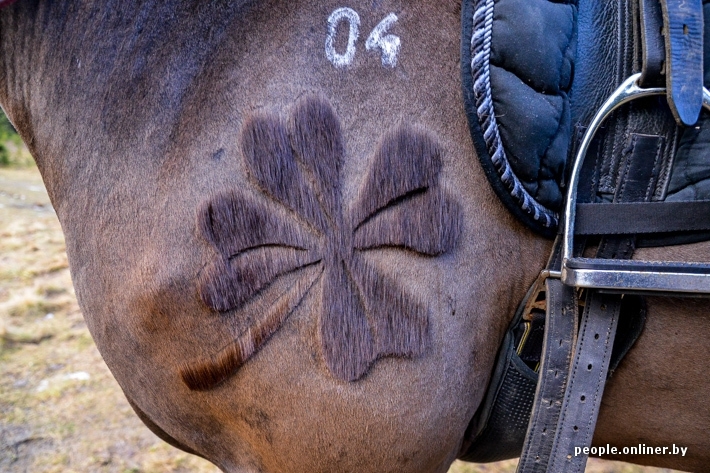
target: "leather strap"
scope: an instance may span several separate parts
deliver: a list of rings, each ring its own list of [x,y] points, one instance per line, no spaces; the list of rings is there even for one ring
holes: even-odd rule
[[[642,234],[681,232],[710,230],[710,201],[689,201],[687,202],[643,202],[610,204],[606,203],[590,204],[578,204],[575,226],[575,234],[583,235]]]
[[[702,0],[661,0],[663,12],[666,52],[666,60],[668,99],[669,104],[674,116],[680,125],[692,126],[696,123],[702,109],[703,77],[703,17]]]
[[[664,37],[662,33],[663,27],[663,15],[661,5],[659,0],[640,0],[641,39],[644,46],[643,50],[642,75],[639,81],[639,85],[644,88],[659,87],[665,87],[665,48]]]
[[[552,448],[553,455],[547,470],[553,472],[583,472],[586,464],[587,455],[574,455],[574,447],[587,447],[591,444],[600,406],[617,326],[622,297],[594,292],[590,296],[585,307],[575,351],[575,355],[561,411],[560,419],[556,431],[555,441]]]
[[[540,368],[540,373],[533,408],[523,449],[516,472],[531,472],[539,473],[546,472],[552,451],[553,441],[562,406],[560,401],[564,394],[577,331],[577,304],[574,289],[564,285],[558,279],[546,279],[547,305],[545,327],[545,338]]]
[[[574,360],[572,364],[554,440],[552,446],[552,455],[546,471],[563,472],[583,472],[587,460],[587,455],[574,455],[575,447],[590,447],[598,415],[610,360],[623,296],[601,293],[592,289],[587,298],[576,345]],[[630,202],[649,201],[653,196],[658,178],[658,152],[653,160],[648,159],[651,150],[661,150],[664,139],[658,136],[631,134],[628,145],[623,152],[623,162],[618,171],[619,176],[614,194],[614,205]],[[597,258],[631,259],[635,248],[635,236],[602,238],[597,251]]]
[[[603,392],[617,326],[622,296],[602,293],[592,290],[588,294],[579,332],[547,333],[539,383],[539,396],[534,403],[528,435],[518,468],[519,472],[573,472],[584,471],[587,455],[574,456],[575,447],[590,447]],[[621,150],[616,182],[613,191],[613,204],[649,201],[653,197],[658,180],[660,155],[664,142],[664,137],[631,133],[626,146]],[[630,259],[635,249],[635,236],[616,236],[601,239],[596,256],[602,258]],[[566,319],[558,313],[566,305],[573,311],[575,322],[577,318],[574,288],[557,289],[558,294],[565,290],[568,301],[553,303],[548,299],[548,323],[560,323],[554,318]],[[575,347],[574,359],[570,365],[568,352],[563,353],[558,349],[568,343]],[[563,398],[551,389],[548,394],[541,386],[548,385],[565,390]],[[555,283],[550,280],[549,297],[553,296]]]

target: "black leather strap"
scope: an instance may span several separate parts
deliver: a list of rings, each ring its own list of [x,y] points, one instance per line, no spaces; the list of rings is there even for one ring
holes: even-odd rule
[[[549,318],[547,288],[547,275],[544,270],[519,305],[502,343],[485,397],[466,431],[459,458],[465,461],[482,463],[502,460],[519,456],[526,438],[535,438],[535,434],[529,435],[528,427],[538,382],[538,372],[542,358],[542,351],[546,333],[544,329],[545,319]],[[641,299],[637,297],[625,297],[619,318],[619,334],[614,341],[609,371],[614,370],[640,334],[645,322],[645,310]],[[553,295],[555,317],[560,315],[561,296],[572,302],[573,291],[564,295]],[[549,460],[549,450],[544,462],[539,458],[533,458],[538,470],[546,465]],[[556,251],[551,258],[550,267],[559,267],[559,255]],[[556,390],[560,399],[564,392],[563,382],[561,388]],[[563,288],[558,281],[549,281],[559,289]],[[571,327],[568,331],[571,338],[576,332]],[[571,349],[567,351],[568,366],[571,355]],[[568,321],[573,323],[575,318],[569,316]],[[554,431],[554,424],[549,431],[550,436]],[[538,457],[538,451],[530,451]],[[571,305],[567,310],[575,310]]]
[[[645,234],[656,233],[686,232],[693,231],[710,230],[710,201],[691,201],[689,202],[646,202],[609,204],[605,203],[577,205],[577,218],[575,224],[575,233],[579,235]]]
[[[590,446],[600,406],[617,326],[622,296],[601,293],[591,290],[588,295],[575,348],[574,361],[556,374],[554,381],[543,379],[551,375],[544,365],[539,384],[566,382],[564,398],[536,399],[527,444],[520,461],[518,472],[551,471],[557,472],[584,471],[587,455],[574,456],[574,448]],[[600,154],[594,160],[596,178],[592,180],[592,194],[602,201],[608,195],[614,203],[645,202],[652,200],[656,192],[662,167],[666,140],[665,136],[640,134],[638,130],[648,123],[644,114],[637,114],[629,109],[607,128],[612,141],[621,145],[599,147]],[[598,245],[597,258],[630,259],[635,249],[635,236],[604,237]],[[551,418],[535,417],[536,412],[559,417],[556,426]],[[574,339],[576,333],[560,339],[563,344]],[[551,355],[545,352],[542,358],[546,363]],[[546,350],[553,344],[548,336]],[[581,202],[589,202],[586,196],[581,195]],[[553,361],[562,365],[563,357]],[[554,409],[546,409],[547,405],[554,405]],[[581,204],[592,208],[595,204]]]
[[[658,87],[665,87],[665,46],[663,34],[663,17],[662,8],[659,0],[640,0],[639,5],[640,9],[641,31],[641,36],[643,47],[642,75],[638,85],[645,88]]]

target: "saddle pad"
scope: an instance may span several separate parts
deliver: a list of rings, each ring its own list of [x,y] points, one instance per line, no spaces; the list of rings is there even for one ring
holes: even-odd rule
[[[572,131],[569,94],[572,83],[577,40],[576,25],[577,9],[575,1],[521,0],[463,0],[462,69],[465,105],[473,141],[482,166],[494,190],[508,209],[529,227],[546,236],[555,235],[563,200],[563,181]]]

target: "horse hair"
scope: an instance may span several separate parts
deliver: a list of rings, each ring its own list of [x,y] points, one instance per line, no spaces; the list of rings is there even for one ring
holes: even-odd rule
[[[226,312],[255,306],[268,313],[259,320],[216,354],[181,369],[182,378],[190,389],[210,389],[225,380],[249,359],[275,333],[315,283],[306,277],[309,267],[318,266],[322,275],[319,330],[324,362],[335,377],[350,382],[360,379],[377,359],[388,356],[411,357],[422,355],[428,343],[428,305],[364,257],[363,252],[384,248],[406,250],[411,255],[434,258],[453,249],[461,231],[461,209],[439,185],[442,152],[434,136],[417,127],[401,126],[384,135],[371,161],[367,176],[353,206],[346,213],[341,194],[342,180],[341,169],[345,154],[340,122],[326,100],[311,96],[298,101],[286,126],[278,117],[261,115],[248,118],[240,137],[248,179],[258,191],[260,199],[235,190],[218,194],[203,205],[198,213],[198,229],[218,254],[198,275],[198,292],[202,301],[215,311]],[[295,275],[297,283],[264,309],[251,301],[260,300],[275,282],[287,275]],[[285,207],[286,211],[275,212],[274,205]]]

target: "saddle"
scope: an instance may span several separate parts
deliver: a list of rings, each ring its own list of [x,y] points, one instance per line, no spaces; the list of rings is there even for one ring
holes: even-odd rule
[[[486,462],[521,456],[518,472],[584,471],[586,455],[575,456],[573,450],[590,446],[605,382],[642,331],[645,317],[644,294],[710,295],[710,265],[692,262],[644,262],[631,259],[636,248],[673,245],[710,240],[710,113],[710,94],[704,87],[710,83],[710,4],[699,0],[464,0],[462,11],[462,73],[465,104],[472,138],[481,164],[493,189],[507,208],[531,229],[556,241],[547,266],[519,306],[503,342],[487,394],[471,422],[459,457],[466,461]]]

